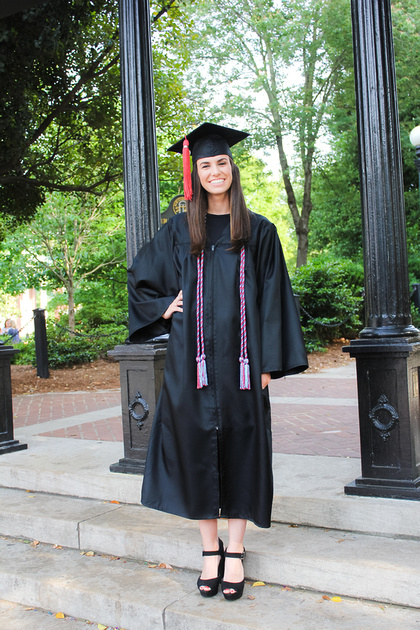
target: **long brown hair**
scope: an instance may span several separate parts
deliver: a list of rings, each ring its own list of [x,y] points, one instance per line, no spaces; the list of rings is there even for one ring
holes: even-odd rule
[[[230,230],[232,250],[237,253],[250,237],[251,229],[250,213],[247,208],[240,181],[240,174],[239,169],[229,156],[232,170],[232,183],[229,191],[230,215]],[[192,175],[193,201],[187,202],[187,214],[191,245],[191,253],[198,256],[205,247],[206,242],[205,218],[207,210],[207,193],[201,185],[198,173],[197,164],[194,164]]]

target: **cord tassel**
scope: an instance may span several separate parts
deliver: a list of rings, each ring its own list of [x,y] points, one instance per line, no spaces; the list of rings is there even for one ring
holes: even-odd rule
[[[196,318],[197,340],[197,354],[196,358],[197,366],[197,389],[201,389],[208,385],[208,381],[206,361],[206,356],[204,350],[204,316],[203,293],[203,278],[204,256],[204,252],[203,250],[197,258],[197,276],[196,299]]]
[[[197,390],[209,385],[208,384],[207,370],[206,363],[206,357],[203,353],[197,360]]]
[[[245,390],[250,389],[250,373],[249,360],[241,358],[239,359],[240,363],[240,389]]]
[[[249,360],[247,350],[247,338],[246,315],[245,286],[245,247],[243,246],[240,253],[240,269],[239,280],[240,302],[240,315],[241,337],[241,352],[239,360],[240,364],[240,390],[249,390],[251,389]]]
[[[208,386],[208,380],[204,340],[204,315],[203,292],[204,258],[204,249],[197,258],[197,275],[196,298],[196,325],[197,347],[196,363],[197,365],[197,389],[201,389]],[[246,305],[245,296],[245,247],[242,247],[240,254],[239,290],[240,294],[240,326],[241,348],[239,361],[240,363],[240,390],[251,390],[250,368],[247,349]]]
[[[184,192],[184,199],[191,201],[193,196],[192,189],[191,170],[190,161],[189,141],[186,137],[184,138],[182,155],[183,157],[183,170]]]

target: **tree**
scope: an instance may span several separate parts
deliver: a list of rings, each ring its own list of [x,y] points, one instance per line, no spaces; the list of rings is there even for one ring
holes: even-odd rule
[[[112,182],[120,182],[122,178],[122,156],[118,23],[118,3],[113,0],[51,0],[42,5],[0,20],[0,78],[4,92],[0,110],[0,208],[19,222],[28,219],[43,202],[48,191],[89,193],[100,198],[107,193]],[[161,146],[172,132],[175,136],[189,119],[182,85],[182,72],[187,63],[188,53],[187,41],[193,26],[173,0],[166,3],[153,2],[151,18],[154,34],[156,104],[158,134]],[[160,168],[164,173],[169,164],[163,163]]]
[[[31,222],[18,228],[3,244],[3,253],[0,267],[3,278],[3,282],[9,293],[17,293],[27,287],[45,287],[65,290],[67,298],[69,329],[74,332],[75,326],[75,292],[86,279],[93,276],[105,268],[111,268],[125,260],[125,242],[123,221],[121,217],[121,206],[102,208],[106,198],[98,199],[94,205],[83,195],[61,195],[56,193],[50,196]]]
[[[420,124],[420,78],[418,70],[420,63],[420,4],[415,0],[394,0],[392,7],[394,42],[395,48],[397,83],[403,164],[404,191],[407,229],[408,262],[409,270],[412,280],[418,282],[420,278],[420,259],[419,252],[420,224],[420,212],[418,183],[418,174],[414,164],[414,150],[409,140],[409,133],[415,126]]]
[[[352,258],[356,260],[362,260],[362,230],[358,156],[357,149],[357,138],[355,114],[351,114],[346,124],[341,124],[341,133],[332,144],[329,154],[317,158],[314,171],[313,198],[314,211],[311,223],[311,245],[310,252],[316,254],[323,250],[328,251],[334,256]]]
[[[267,169],[262,160],[250,154],[240,146],[235,146],[232,150],[234,160],[240,169],[241,183],[248,208],[252,211],[263,215],[275,224],[281,241],[286,263],[293,268],[296,256],[296,236],[293,228],[293,224],[287,204],[281,197],[281,184]]]
[[[1,114],[0,202],[5,211],[20,219],[30,216],[44,199],[46,190],[95,192],[98,196],[105,194],[110,182],[118,178],[121,168],[120,151],[111,150],[111,146],[118,146],[120,134],[117,123],[119,115],[118,32],[115,25],[117,8],[110,0],[92,0],[86,3],[58,0],[12,16],[0,21],[0,70],[5,91]]]
[[[311,227],[311,247],[313,251],[327,250],[337,256],[351,257],[362,260],[362,232],[358,164],[358,143],[356,123],[354,81],[350,51],[344,64],[349,70],[339,86],[332,95],[332,115],[327,121],[331,139],[329,154],[317,157],[314,174],[313,202],[315,210]],[[409,269],[413,279],[420,279],[420,258],[418,254],[418,245],[420,233],[420,210],[418,200],[418,175],[413,162],[414,152],[409,140],[409,133],[414,126],[420,123],[420,82],[418,68],[420,61],[420,5],[414,0],[394,1],[392,5],[395,60],[401,131],[404,188],[406,213]]]
[[[272,0],[239,0],[234,4],[226,0],[221,0],[215,5],[202,4],[200,12],[201,35],[206,43],[200,42],[200,61],[207,60],[205,70],[211,82],[206,82],[207,93],[214,91],[214,84],[222,84],[227,90],[221,111],[238,119],[246,120],[250,129],[259,131],[255,136],[254,145],[277,147],[285,192],[298,240],[297,267],[303,265],[307,261],[309,221],[312,210],[312,178],[313,164],[329,110],[331,95],[343,72],[342,63],[343,52],[338,51],[335,44],[351,46],[351,37],[348,42],[339,35],[344,24],[349,28],[350,18],[348,3],[343,0],[322,2],[318,0],[283,0],[280,5]],[[300,170],[295,175],[293,161],[296,155]]]

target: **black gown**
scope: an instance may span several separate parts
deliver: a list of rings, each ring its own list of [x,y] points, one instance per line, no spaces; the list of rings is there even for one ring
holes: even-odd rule
[[[262,216],[251,213],[251,237],[246,246],[245,287],[248,346],[251,380],[251,390],[241,390],[239,386],[240,326],[239,255],[230,250],[230,227],[227,223],[214,244],[207,243],[204,260],[204,334],[209,386],[197,390],[196,363],[196,304],[197,258],[190,253],[190,242],[186,214],[178,215],[169,220],[138,254],[128,275],[130,342],[141,343],[170,331],[163,383],[151,432],[142,492],[142,502],[145,506],[192,519],[234,518],[247,519],[262,527],[270,527],[273,492],[271,422],[268,388],[261,389],[261,373],[270,372],[273,379],[300,372],[308,367],[300,323],[276,227]],[[169,321],[161,317],[182,288],[183,294],[183,313],[176,312]]]

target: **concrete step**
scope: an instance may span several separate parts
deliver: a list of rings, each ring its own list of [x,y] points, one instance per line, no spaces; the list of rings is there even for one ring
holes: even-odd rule
[[[0,539],[0,597],[9,602],[18,602],[26,607],[40,609],[35,617],[33,611],[0,604],[0,622],[3,630],[20,630],[24,627],[30,627],[34,630],[46,630],[53,627],[45,611],[61,612],[76,619],[65,619],[65,626],[71,630],[81,630],[84,619],[113,628],[129,630],[280,630],[329,630],[363,628],[371,630],[418,630],[420,621],[419,610],[344,598],[340,602],[324,598],[325,594],[266,585],[253,587],[251,583],[246,584],[243,598],[235,602],[226,602],[220,593],[212,599],[201,598],[195,587],[197,574],[186,570],[152,567],[144,563],[107,556],[86,556],[75,550],[54,548],[41,543],[35,546],[15,539]]]
[[[344,486],[360,475],[360,463],[358,459],[322,457],[299,455],[274,454],[273,461],[275,488],[273,507],[273,521],[280,522],[392,536],[402,536],[420,539],[420,502],[416,501],[344,496]],[[109,472],[109,466],[123,456],[122,443],[86,441],[66,438],[29,437],[27,450],[3,455],[0,459],[0,486],[109,501],[114,500],[129,504],[139,505],[142,479],[140,475],[128,475]]]
[[[55,615],[61,611],[46,611],[38,607],[17,604],[17,603],[0,600],[0,627],[4,630],[22,630],[26,628],[31,628],[31,630],[57,630],[59,623],[63,621],[61,619],[57,619]],[[88,621],[71,617],[65,617],[65,630],[88,630],[89,626]]]
[[[250,524],[246,536],[247,554],[245,568],[247,578],[275,584],[339,594],[345,596],[420,608],[420,577],[419,544],[418,540],[394,538],[335,530],[275,523],[269,530],[262,530]],[[4,536],[38,541],[142,562],[164,563],[198,572],[201,567],[201,546],[197,523],[138,506],[28,492],[2,488],[0,492],[0,533]],[[227,540],[227,521],[221,521],[221,538]],[[3,594],[3,599],[11,599]]]

